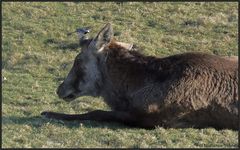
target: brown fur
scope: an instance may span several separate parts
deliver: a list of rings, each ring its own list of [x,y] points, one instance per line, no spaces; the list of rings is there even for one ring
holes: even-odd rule
[[[180,128],[191,127],[199,128],[212,127],[219,129],[227,128],[237,130],[239,126],[238,117],[238,70],[237,59],[231,59],[203,53],[186,53],[160,58],[149,56],[145,56],[139,53],[136,46],[133,46],[131,51],[116,43],[112,38],[112,29],[110,24],[107,24],[93,40],[81,41],[82,51],[76,58],[72,68],[65,80],[59,87],[57,91],[59,97],[69,101],[83,95],[103,97],[105,102],[111,107],[112,111],[97,110],[84,114],[70,115],[51,112],[43,112],[42,115],[51,118],[67,120],[85,120],[108,121],[113,121],[135,126],[147,128],[153,128],[157,126]]]
[[[112,97],[106,97],[107,102],[114,110],[135,111],[131,113],[145,114],[151,116],[151,114],[159,116],[156,122],[166,126],[176,126],[180,120],[185,127],[187,123],[190,126],[200,127],[213,126],[219,128],[232,128],[237,129],[238,127],[237,117],[238,113],[238,91],[237,87],[238,83],[237,67],[237,63],[217,56],[201,53],[188,53],[171,56],[164,58],[158,58],[150,56],[144,56],[134,51],[127,51],[118,45],[111,43],[105,52],[108,57],[106,63],[108,70],[108,78],[112,83],[114,88],[121,93],[121,97],[125,97],[128,101],[124,103],[121,98],[119,101],[111,101]],[[139,91],[140,95],[136,94],[136,97],[147,97],[134,100],[128,99],[128,97],[132,97],[132,93],[136,93]],[[141,122],[146,123],[151,125],[156,123],[148,119]],[[153,85],[147,87],[150,81]],[[154,94],[157,96],[149,96]]]

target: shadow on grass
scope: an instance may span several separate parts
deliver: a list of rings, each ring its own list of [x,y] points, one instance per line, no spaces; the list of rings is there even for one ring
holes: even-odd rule
[[[43,117],[39,115],[39,116],[24,117],[12,116],[2,116],[2,125],[15,125],[13,124],[20,125],[28,125],[33,127],[38,128],[48,123],[52,124],[53,125],[62,127],[63,126],[70,128],[70,129],[75,128],[85,127],[86,128],[108,128],[113,130],[120,129],[125,129],[130,128],[130,127],[120,124],[113,122],[110,123],[106,122],[88,121],[89,120],[83,121],[64,121],[52,119],[48,119]]]
[[[123,129],[138,129],[140,128],[129,126],[127,126],[119,123],[113,122],[102,122],[85,120],[83,121],[64,121],[60,120],[52,119],[45,118],[39,115],[39,116],[24,117],[12,116],[2,116],[2,125],[28,125],[37,128],[39,128],[45,125],[46,124],[51,124],[60,127],[67,127],[70,129],[85,127],[86,128],[107,128],[112,130]],[[216,130],[224,130],[221,128],[213,128]],[[194,127],[190,127],[196,129],[202,129],[200,128]],[[146,130],[151,130],[155,128],[150,128]]]
[[[79,48],[79,44],[77,43],[70,43],[67,41],[58,41],[54,39],[48,39],[44,41],[44,44],[47,46],[52,46],[56,49],[62,50],[65,51],[69,50],[74,51],[78,51],[77,49]]]

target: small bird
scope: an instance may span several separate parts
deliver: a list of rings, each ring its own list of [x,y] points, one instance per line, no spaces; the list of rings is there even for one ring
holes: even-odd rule
[[[67,36],[73,35],[72,34],[77,32],[77,33],[85,35],[86,34],[90,32],[90,27],[87,27],[83,28],[77,28],[76,31],[68,33]]]

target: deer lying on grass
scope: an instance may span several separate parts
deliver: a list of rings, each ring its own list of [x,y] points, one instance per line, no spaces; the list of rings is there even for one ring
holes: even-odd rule
[[[213,127],[217,129],[222,129],[226,128],[238,130],[238,70],[237,59],[231,60],[230,59],[203,53],[187,53],[175,55],[163,58],[158,58],[150,56],[144,56],[136,51],[132,51],[132,46],[118,42],[113,39],[113,32],[111,24],[107,23],[94,39],[88,39],[83,36],[80,40],[80,45],[82,49],[81,53],[76,56],[73,66],[65,80],[58,88],[57,93],[59,97],[67,101],[71,101],[81,96],[101,96],[110,107],[112,111],[97,110],[83,114],[64,114],[52,112],[43,112],[42,115],[48,118],[58,119],[71,121],[74,120],[91,120],[123,123],[132,126],[147,128],[153,128],[156,126],[161,126],[167,128],[182,128],[191,127],[198,128]]]

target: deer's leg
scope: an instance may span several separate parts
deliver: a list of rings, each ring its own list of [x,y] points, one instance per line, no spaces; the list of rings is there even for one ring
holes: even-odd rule
[[[83,114],[67,114],[51,112],[42,112],[41,115],[46,117],[49,118],[61,120],[73,121],[76,120],[91,120],[98,121],[115,122],[123,123],[125,124],[135,126],[136,124],[136,118],[132,115],[127,112],[115,111],[110,111],[97,110]]]

